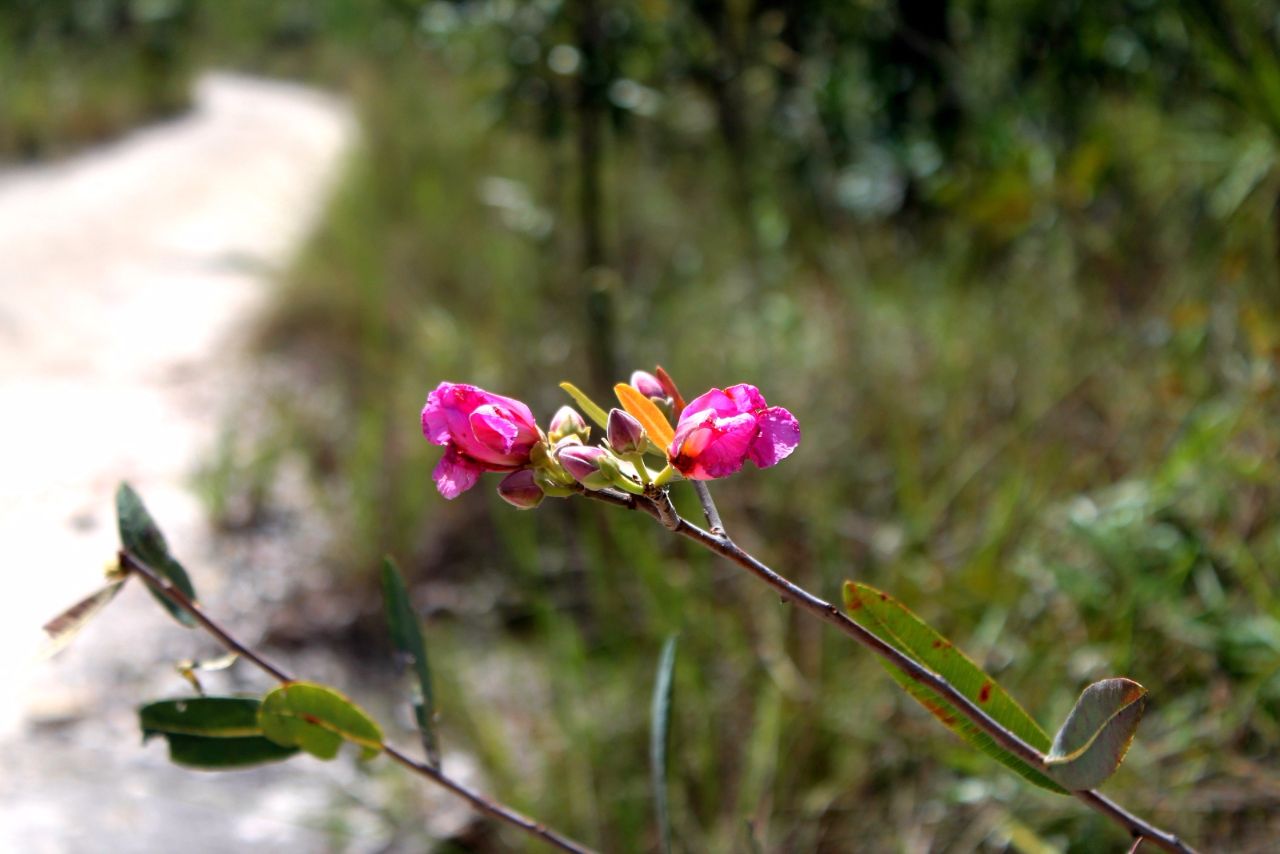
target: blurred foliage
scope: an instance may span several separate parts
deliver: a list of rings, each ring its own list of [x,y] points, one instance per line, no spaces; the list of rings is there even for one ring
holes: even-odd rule
[[[815,0],[376,2],[229,2],[202,7],[199,56],[322,82],[348,93],[363,118],[364,139],[330,211],[260,330],[264,361],[286,365],[253,388],[266,417],[236,421],[207,482],[220,507],[270,504],[273,471],[298,458],[341,537],[332,558],[334,594],[371,587],[382,552],[399,554],[428,620],[443,744],[473,751],[495,790],[570,833],[611,851],[656,849],[646,770],[646,699],[663,638],[681,633],[671,723],[670,814],[678,851],[772,850],[1119,850],[1121,834],[1071,801],[1028,788],[938,727],[846,640],[796,615],[730,568],[669,539],[649,521],[574,501],[517,514],[483,486],[446,505],[428,479],[439,452],[420,438],[415,419],[428,390],[445,378],[524,398],[544,418],[563,402],[560,379],[593,388],[660,361],[689,394],[747,379],[800,417],[805,442],[783,466],[716,485],[726,522],[742,544],[830,599],[849,576],[888,590],[965,649],[1052,731],[1089,680],[1125,674],[1151,689],[1151,706],[1126,765],[1106,789],[1129,807],[1214,850],[1265,850],[1280,831],[1280,489],[1277,383],[1280,369],[1280,140],[1277,53],[1280,13],[1269,1]]]
[[[118,134],[142,121],[178,111],[187,105],[192,67],[192,49],[197,20],[197,0],[7,0],[0,9],[0,159],[42,157]]]

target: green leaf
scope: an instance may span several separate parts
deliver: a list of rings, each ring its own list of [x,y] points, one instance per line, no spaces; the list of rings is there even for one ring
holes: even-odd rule
[[[176,764],[191,768],[205,770],[225,770],[249,767],[287,759],[299,753],[297,748],[282,746],[262,736],[235,738],[208,738],[175,734],[167,736],[170,760]]]
[[[79,601],[45,623],[42,627],[47,636],[46,641],[40,651],[41,658],[49,658],[61,651],[120,591],[126,576],[112,581],[89,596]]]
[[[559,386],[570,395],[587,416],[593,420],[600,427],[607,430],[608,418],[607,413],[583,392],[571,383],[562,381]]]
[[[853,620],[893,647],[944,678],[962,694],[1008,730],[1042,753],[1050,749],[1049,737],[1009,694],[965,655],[908,609],[887,594],[865,584],[845,582],[844,597],[846,609]],[[1063,794],[1068,793],[1041,770],[1009,752],[957,711],[954,707],[934,691],[912,679],[897,667],[884,663],[890,675],[914,698],[957,735],[1037,786]]]
[[[430,668],[420,622],[413,608],[402,575],[390,557],[384,559],[382,570],[382,583],[389,630],[394,647],[402,658],[413,667],[417,678],[417,688],[414,700],[414,712],[428,762],[438,768],[440,764],[439,750],[434,724],[434,701]]]
[[[148,704],[139,710],[140,722],[145,737],[160,734],[180,734],[219,738],[231,738],[262,734],[257,718],[261,702],[255,698],[231,697],[196,697],[187,699],[163,701]]]
[[[192,601],[196,601],[196,593],[188,575],[182,566],[171,554],[166,540],[138,495],[128,483],[121,483],[116,494],[116,505],[120,538],[124,549],[163,576]],[[191,615],[156,591],[151,589],[152,594],[181,624],[193,628],[197,623]]]
[[[1125,678],[1110,678],[1092,684],[1085,689],[1055,737],[1047,759],[1049,770],[1055,780],[1070,790],[1092,789],[1110,777],[1123,761],[1145,710],[1147,691],[1141,684]]]
[[[673,674],[677,645],[677,636],[673,634],[666,639],[660,654],[651,704],[650,761],[656,815],[663,853],[668,854],[671,850],[671,829],[669,817],[667,777],[667,756],[673,688]]]
[[[167,739],[171,762],[193,768],[215,770],[245,767],[286,759],[298,752],[297,748],[282,746],[262,736],[257,719],[260,703],[257,699],[233,697],[201,697],[181,700],[163,701],[144,706],[138,711],[144,740],[159,735]]]
[[[318,684],[305,682],[290,682],[273,690],[266,695],[258,712],[258,721],[264,735],[278,744],[289,747],[297,747],[321,759],[333,759],[344,740],[360,745],[363,759],[374,758],[383,748],[383,734],[376,722],[350,700],[335,690]]]

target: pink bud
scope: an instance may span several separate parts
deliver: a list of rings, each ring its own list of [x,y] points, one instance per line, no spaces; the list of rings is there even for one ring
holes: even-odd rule
[[[575,445],[569,445],[558,451],[557,458],[565,470],[578,482],[588,486],[588,479],[594,484],[596,479],[592,477],[600,472],[600,460],[608,456],[608,452],[598,447]]]
[[[638,390],[643,395],[650,398],[663,398],[667,396],[660,381],[651,373],[638,370],[631,375],[629,384]]]
[[[548,434],[553,444],[568,436],[576,436],[585,440],[590,431],[590,427],[576,410],[567,405],[561,407],[551,420]]]
[[[544,497],[543,491],[538,484],[535,477],[535,472],[531,469],[521,469],[506,476],[499,484],[497,490],[499,494],[505,501],[519,509],[532,509],[538,506]]]
[[[621,409],[614,408],[610,410],[607,426],[607,442],[616,453],[624,455],[636,453],[644,448],[646,435],[644,429],[637,419]]]

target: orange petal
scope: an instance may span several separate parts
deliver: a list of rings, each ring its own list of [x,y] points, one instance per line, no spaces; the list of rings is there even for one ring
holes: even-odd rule
[[[674,430],[654,403],[633,387],[623,382],[614,386],[616,396],[626,411],[638,420],[652,440],[664,449],[669,447],[674,437]]]

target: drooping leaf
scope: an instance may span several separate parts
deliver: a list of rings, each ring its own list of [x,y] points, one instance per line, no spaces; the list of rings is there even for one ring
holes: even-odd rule
[[[190,578],[183,567],[172,555],[162,533],[140,498],[128,483],[121,483],[116,494],[116,504],[119,534],[123,548],[169,581],[190,600],[196,601],[196,594]],[[151,590],[152,595],[182,624],[193,628],[197,623],[190,614],[167,599],[155,590]]]
[[[608,414],[588,396],[574,385],[567,381],[559,384],[561,388],[570,395],[586,415],[602,429],[607,429]]]
[[[414,703],[415,716],[428,761],[432,766],[439,767],[440,759],[434,723],[434,701],[430,668],[420,622],[413,608],[402,575],[390,557],[384,559],[382,570],[382,584],[389,630],[394,647],[407,664],[413,668],[417,679]]]
[[[47,636],[46,641],[40,651],[40,657],[45,658],[52,657],[66,647],[70,642],[88,623],[95,616],[112,601],[119,592],[127,576],[112,581],[92,594],[79,601],[45,623],[42,627]]]
[[[617,383],[614,388],[615,394],[625,410],[639,421],[651,440],[661,449],[669,447],[674,437],[674,430],[666,418],[654,403],[635,388],[626,383]]]
[[[343,740],[359,745],[364,759],[375,757],[383,748],[383,734],[378,724],[348,698],[327,686],[306,682],[290,682],[273,690],[266,695],[258,712],[258,721],[264,735],[280,745],[299,748],[321,759],[334,759]]]
[[[176,764],[190,768],[204,770],[226,770],[249,767],[287,759],[299,753],[297,748],[282,746],[262,736],[235,738],[209,738],[174,734],[167,737],[170,760]]]
[[[253,698],[227,697],[199,697],[188,699],[156,702],[140,708],[139,713],[144,740],[159,735],[167,739],[171,761],[184,766],[201,769],[216,770],[246,767],[286,759],[298,752],[297,748],[283,746],[263,737],[257,719],[260,702]]]
[[[673,674],[677,644],[677,636],[673,634],[666,639],[661,651],[652,698],[651,709],[650,752],[651,776],[656,815],[663,852],[667,854],[671,851],[671,829],[669,817],[667,777],[667,757],[673,688]]]
[[[1145,709],[1147,692],[1138,682],[1124,678],[1111,678],[1091,684],[1084,690],[1053,741],[1047,760],[1050,773],[1058,783],[1070,790],[1091,789],[1101,784],[1117,770],[1127,753]]]
[[[1050,738],[1030,715],[1000,686],[971,660],[912,612],[887,594],[865,584],[845,582],[844,599],[847,612],[854,621],[892,646],[941,676],[996,721],[1041,753],[1049,750]],[[886,663],[885,668],[901,686],[945,725],[963,739],[1038,786],[1059,793],[1067,792],[1040,769],[1009,752],[976,726],[937,693],[912,679],[900,669]]]

